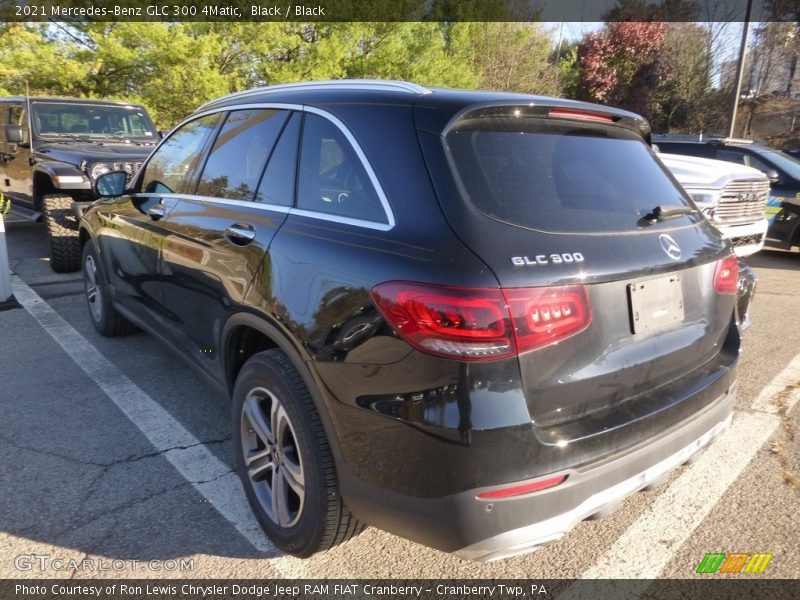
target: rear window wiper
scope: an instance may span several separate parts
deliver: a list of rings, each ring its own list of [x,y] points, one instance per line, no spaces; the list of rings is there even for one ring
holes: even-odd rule
[[[697,213],[697,209],[686,205],[658,205],[640,219],[640,225],[648,225],[663,221],[668,219],[690,214]]]

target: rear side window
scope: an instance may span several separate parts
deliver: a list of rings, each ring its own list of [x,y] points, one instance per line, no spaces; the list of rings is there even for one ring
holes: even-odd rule
[[[507,223],[541,231],[582,233],[636,231],[641,218],[658,205],[688,205],[687,200],[653,157],[649,148],[640,137],[619,127],[528,118],[487,117],[466,120],[448,133],[446,139],[457,174],[469,199],[484,215]],[[699,217],[688,215],[658,223],[655,227],[674,227],[695,222]]]
[[[258,109],[234,111],[229,114],[216,140],[203,170],[197,190],[199,195],[242,200],[253,200],[268,157],[287,118],[287,111]]]
[[[299,139],[301,114],[294,113],[285,128],[271,156],[256,195],[256,201],[289,207],[293,205],[294,198],[295,178]]]
[[[192,170],[199,156],[219,122],[220,114],[212,114],[189,122],[175,132],[157,149],[148,162],[142,177],[141,190],[146,193],[190,193],[190,181]]]
[[[348,140],[339,128],[326,119],[314,114],[306,114],[303,129],[297,204],[298,208],[337,216],[385,224],[389,222],[386,213],[359,157]]]

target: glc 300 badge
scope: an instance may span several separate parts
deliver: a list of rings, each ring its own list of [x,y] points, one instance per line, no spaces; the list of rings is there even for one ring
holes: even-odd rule
[[[512,264],[516,266],[532,266],[552,264],[579,263],[584,261],[584,256],[579,252],[554,254],[546,255],[543,254],[531,256],[515,256],[511,257]]]

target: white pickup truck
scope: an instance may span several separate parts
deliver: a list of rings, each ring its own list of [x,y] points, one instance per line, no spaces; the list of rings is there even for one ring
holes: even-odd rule
[[[732,244],[737,257],[745,257],[753,254],[763,248],[768,225],[766,206],[770,189],[770,182],[766,175],[756,169],[728,162],[682,155],[659,153],[659,157],[693,199],[706,216]]]

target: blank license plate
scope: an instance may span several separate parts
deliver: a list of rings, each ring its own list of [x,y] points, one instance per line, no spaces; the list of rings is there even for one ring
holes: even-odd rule
[[[633,282],[627,285],[631,314],[631,321],[633,333],[651,332],[669,327],[684,320],[684,311],[683,292],[680,274],[673,274],[665,276]]]

